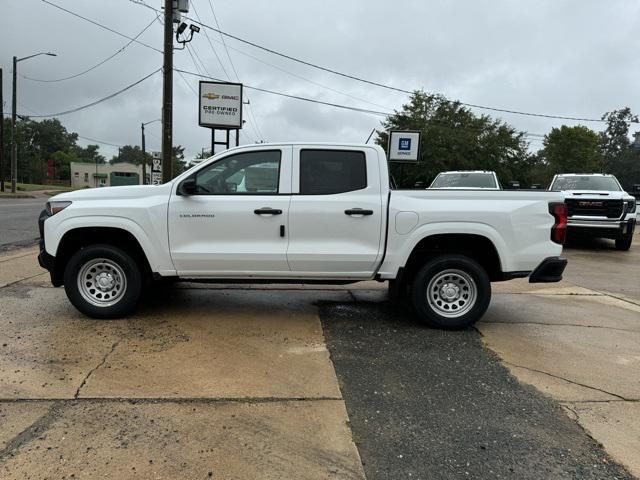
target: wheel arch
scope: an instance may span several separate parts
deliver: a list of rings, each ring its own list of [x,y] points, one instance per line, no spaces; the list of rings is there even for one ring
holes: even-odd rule
[[[421,238],[414,246],[404,264],[403,273],[403,279],[410,279],[423,264],[430,259],[440,255],[449,254],[455,254],[464,255],[474,260],[483,267],[491,281],[498,281],[503,279],[503,274],[501,258],[493,241],[486,236],[474,233],[436,233]]]
[[[102,244],[120,248],[133,258],[140,266],[142,273],[146,275],[152,275],[152,269],[146,252],[138,239],[134,234],[124,228],[101,226],[91,226],[87,227],[79,227],[70,229],[63,234],[57,247],[52,275],[52,282],[54,286],[64,285],[64,270],[70,258],[78,251],[91,245]]]

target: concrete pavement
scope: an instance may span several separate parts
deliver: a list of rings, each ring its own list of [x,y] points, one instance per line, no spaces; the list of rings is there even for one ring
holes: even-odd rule
[[[148,302],[133,318],[111,321],[93,321],[82,316],[69,305],[62,290],[48,286],[46,273],[29,274],[25,281],[15,282],[15,271],[30,269],[35,253],[13,255],[0,266],[0,340],[0,477],[5,478],[79,478],[148,478],[281,479],[364,478],[360,458],[351,437],[346,411],[324,341],[312,293],[302,290],[288,293],[283,301],[281,290],[245,291],[180,288],[161,293],[156,301]],[[328,291],[323,293],[337,301],[349,300],[348,292]]]
[[[18,245],[28,245],[34,243],[39,235],[37,223],[38,216],[48,198],[22,199],[0,198],[0,250],[9,246]]]
[[[513,475],[513,467],[525,478],[630,478],[569,420],[573,418],[616,459],[637,473],[638,429],[638,325],[640,315],[631,290],[614,297],[570,281],[552,285],[531,285],[521,280],[494,285],[494,300],[483,322],[478,325],[484,344],[495,351],[519,380],[532,385],[564,406],[567,417],[532,390],[522,389],[481,345],[474,331],[454,333],[425,329],[385,303],[384,285],[372,282],[345,288],[183,285],[160,292],[129,320],[95,321],[81,316],[69,305],[62,290],[49,287],[48,276],[36,264],[34,248],[0,257],[0,478],[61,476],[148,478],[360,478],[387,478],[397,471],[445,478],[472,473]],[[570,262],[567,278],[597,268],[602,251],[587,255],[569,250]],[[330,302],[322,315],[339,381],[335,374],[318,316],[316,301]],[[621,261],[620,281],[634,282],[635,266]],[[364,364],[343,376],[340,358]],[[487,440],[468,445],[472,426],[487,429],[478,437]],[[365,395],[376,381],[391,388]],[[631,258],[637,250],[614,252]],[[446,445],[460,446],[448,455]],[[391,423],[380,424],[383,413]],[[432,440],[441,443],[423,450]]]

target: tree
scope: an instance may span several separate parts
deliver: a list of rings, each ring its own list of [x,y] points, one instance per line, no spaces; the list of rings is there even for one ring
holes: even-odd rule
[[[140,165],[142,162],[143,156],[141,148],[138,146],[125,145],[119,149],[119,153],[117,156],[113,156],[110,163],[131,163],[135,165]],[[150,158],[149,156],[146,158]]]
[[[604,132],[600,135],[602,154],[603,154],[606,171],[615,175],[626,190],[630,190],[633,184],[640,184],[640,151],[635,148],[630,139],[629,132],[631,122],[638,122],[638,116],[633,114],[629,106],[621,109],[606,113],[602,118],[607,122],[607,126]]]
[[[603,162],[600,144],[600,138],[597,133],[584,126],[568,126],[564,125],[559,128],[554,128],[545,137],[543,141],[544,147],[540,153],[548,166],[550,175],[560,173],[587,173],[602,172]]]
[[[439,172],[446,170],[458,170],[483,169],[496,171],[503,182],[519,179],[528,161],[527,145],[523,134],[507,124],[485,115],[478,116],[459,103],[450,101],[441,95],[430,94],[416,90],[402,109],[387,117],[381,124],[385,131],[377,132],[376,142],[386,149],[388,142],[387,130],[395,129],[404,130],[418,130],[422,132],[419,163],[405,166],[395,163],[391,163],[391,171],[399,186],[411,186],[417,181],[422,181],[428,184]]]
[[[99,154],[99,146],[90,144],[84,148],[80,147],[76,147],[77,151],[77,155],[80,159],[80,161],[84,162],[93,163],[104,164],[106,161],[105,157]]]
[[[173,146],[172,151],[172,174],[174,178],[178,175],[185,171],[186,163],[184,159],[184,152],[185,148],[180,145],[176,145],[178,146]]]
[[[630,122],[638,122],[638,116],[633,114],[628,106],[624,108],[605,113],[602,118],[607,124],[605,131],[601,133],[602,152],[605,160],[608,166],[626,152],[631,145],[629,134]]]

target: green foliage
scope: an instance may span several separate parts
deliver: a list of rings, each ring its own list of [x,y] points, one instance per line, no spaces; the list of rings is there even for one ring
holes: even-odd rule
[[[472,170],[479,169],[496,171],[502,182],[517,180],[523,181],[524,176],[532,178],[537,165],[538,159],[528,154],[524,135],[505,123],[485,115],[478,116],[458,102],[453,102],[440,95],[429,94],[421,91],[416,91],[411,96],[409,102],[382,123],[384,130],[396,129],[403,130],[418,130],[422,132],[420,151],[420,162],[410,165],[391,164],[391,172],[399,186],[411,186],[417,181],[428,183],[440,172],[446,170]],[[376,143],[387,149],[388,134],[383,131],[378,133]]]
[[[135,165],[139,165],[142,163],[143,155],[141,148],[139,146],[125,145],[119,149],[119,154],[112,157],[109,163],[130,163]],[[147,162],[150,162],[151,157],[147,152]]]
[[[184,159],[184,152],[185,148],[179,145],[173,147],[172,152],[172,174],[174,178],[186,170],[186,163]]]
[[[603,162],[599,135],[585,126],[575,126],[571,127],[563,125],[559,128],[554,128],[544,138],[544,147],[540,153],[552,174],[561,173],[599,173],[603,171]]]
[[[600,136],[602,152],[606,171],[615,175],[626,190],[630,191],[633,184],[640,184],[640,150],[636,149],[631,142],[629,134],[630,126],[631,122],[638,122],[638,116],[633,114],[629,106],[621,109],[606,113],[602,118],[607,121],[607,126],[605,130]]]

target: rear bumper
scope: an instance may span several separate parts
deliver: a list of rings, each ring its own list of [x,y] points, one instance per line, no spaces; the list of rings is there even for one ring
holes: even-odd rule
[[[533,271],[529,277],[529,283],[547,283],[558,282],[562,280],[562,275],[567,264],[567,259],[560,257],[548,257],[540,263],[537,268]]]

